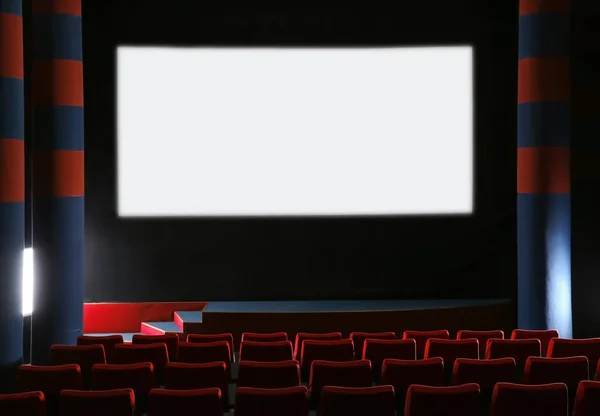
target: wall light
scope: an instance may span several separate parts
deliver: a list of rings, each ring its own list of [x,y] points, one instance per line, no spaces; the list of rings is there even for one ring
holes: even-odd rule
[[[33,248],[25,248],[23,254],[23,267],[22,290],[22,310],[23,316],[31,315],[33,311],[33,301],[34,279],[34,271]]]

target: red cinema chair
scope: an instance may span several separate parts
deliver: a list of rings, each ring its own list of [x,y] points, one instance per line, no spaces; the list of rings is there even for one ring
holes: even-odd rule
[[[329,386],[323,388],[319,407],[318,416],[361,416],[365,415],[374,416],[394,416],[396,403],[393,386],[385,385],[383,386],[374,386],[358,388]]]
[[[135,416],[136,412],[135,398],[132,389],[115,389],[117,390],[89,391],[65,390],[61,392],[60,399],[60,416],[104,416],[108,415],[113,416]]]
[[[494,390],[490,410],[490,416],[530,416],[534,415],[553,416],[568,416],[569,411],[567,386],[563,383],[559,383],[539,385],[528,385],[508,383],[497,383]]]
[[[416,343],[417,353],[417,359],[423,358],[427,341],[430,339],[449,339],[450,337],[449,332],[446,330],[420,331],[408,330],[403,333],[402,339],[414,339]]]
[[[438,387],[419,385],[411,385],[407,392],[405,408],[404,412],[405,416],[480,416],[480,390],[477,384],[471,383],[458,386],[442,387]]]

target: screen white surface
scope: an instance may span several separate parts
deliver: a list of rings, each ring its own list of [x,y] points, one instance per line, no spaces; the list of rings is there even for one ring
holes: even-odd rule
[[[375,215],[465,214],[473,211],[472,47],[298,49],[294,48],[173,48],[119,47],[117,53],[118,215],[126,217]]]

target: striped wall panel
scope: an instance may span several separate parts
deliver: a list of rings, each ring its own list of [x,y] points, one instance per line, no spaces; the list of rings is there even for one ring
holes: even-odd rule
[[[84,162],[83,101],[83,82],[81,0],[32,0],[33,49],[32,92],[34,142],[32,167],[33,187],[33,246],[36,258],[36,287],[34,301],[35,308],[32,323],[32,364],[45,364],[48,357],[47,351],[52,344],[75,344],[77,336],[81,334],[83,322]]]
[[[518,324],[520,328],[535,329],[557,328],[562,336],[570,337],[572,332],[571,301],[570,204],[570,98],[568,0],[521,0],[519,22],[518,105],[517,165],[517,193],[518,283]]]
[[[12,374],[22,361],[23,326],[22,309],[22,260],[24,244],[24,199],[25,195],[24,140],[24,80],[23,49],[23,25],[21,0],[0,0],[0,393],[10,388],[4,382],[13,378]]]

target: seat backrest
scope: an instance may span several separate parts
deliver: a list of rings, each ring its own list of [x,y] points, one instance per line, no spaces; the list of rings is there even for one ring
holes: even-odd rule
[[[479,416],[480,412],[480,390],[477,384],[471,383],[457,386],[443,387],[426,386],[415,384],[410,386],[407,392],[406,401],[404,411],[405,416]]]
[[[453,385],[457,385],[471,383],[475,383],[479,385],[481,389],[493,389],[496,383],[501,382],[515,382],[515,370],[516,364],[514,358],[504,358],[485,360],[462,358],[458,358],[454,364],[452,382]]]
[[[177,334],[150,335],[137,334],[132,336],[132,344],[146,345],[151,344],[159,343],[163,343],[166,345],[170,361],[176,360],[179,341],[179,338]]]
[[[330,416],[362,415],[385,416],[394,416],[396,401],[393,387],[388,385],[383,385],[379,386],[374,386],[358,388],[329,386],[323,387],[319,407],[319,415]]]
[[[364,347],[362,359],[366,359],[371,361],[374,371],[380,371],[384,360],[387,359],[412,360],[416,360],[416,341],[413,339],[402,340],[396,339],[392,340],[378,339],[366,339],[364,343]]]
[[[154,389],[150,392],[149,399],[149,416],[170,415],[192,415],[215,416],[222,416],[224,410],[221,390],[217,388],[205,388],[207,389],[187,390]]]
[[[106,364],[106,360],[104,348],[102,345],[84,345],[80,346],[52,345],[50,351],[50,357],[52,365],[77,364],[80,366],[85,387],[89,385],[89,379],[92,368],[95,364]]]
[[[86,345],[102,345],[104,349],[107,363],[112,363],[115,347],[115,346],[124,342],[122,335],[95,336],[91,335],[82,335],[77,338],[77,345],[81,346]]]
[[[210,343],[220,341],[225,341],[229,344],[230,356],[230,361],[234,361],[234,353],[235,349],[233,335],[230,333],[220,333],[218,334],[189,334],[186,339],[187,343]]]
[[[514,358],[505,358],[485,360],[462,358],[458,358],[454,364],[452,379],[452,385],[458,385],[472,383],[480,385],[480,403],[482,415],[488,415],[494,387],[499,382],[516,382],[516,364]]]
[[[247,341],[264,342],[271,342],[286,341],[288,340],[288,336],[286,332],[262,333],[244,332],[241,337],[241,342]]]
[[[144,394],[148,394],[151,389],[155,387],[155,379],[153,365],[149,362],[144,363],[126,364],[99,364],[94,366],[92,370],[91,381],[91,386],[92,390],[100,390],[121,389],[128,388],[133,390],[137,395]]]
[[[527,385],[501,382],[496,384],[492,398],[492,403],[490,409],[490,416],[528,416],[533,415],[556,416],[567,416],[569,408],[567,386],[563,383],[558,383],[538,385]]]
[[[185,363],[199,363],[222,362],[226,362],[229,369],[231,355],[230,346],[227,341],[213,341],[215,342],[197,343],[180,343],[178,350],[178,354],[177,361]]]
[[[594,381],[582,381],[579,385],[576,394],[573,416],[597,416],[600,408],[600,382]]]
[[[397,403],[397,409],[400,410],[404,409],[404,403],[409,385],[416,384],[434,386],[445,386],[445,379],[444,364],[441,358],[437,357],[424,360],[407,360],[387,359],[383,362],[381,379],[379,384],[384,385],[391,385],[394,387]]]
[[[535,339],[509,340],[490,339],[487,342],[485,359],[507,358],[513,358],[516,364],[517,378],[520,379],[524,369],[525,363],[529,357],[541,357],[541,344],[539,340]]]
[[[555,358],[539,357],[530,357],[526,363],[523,376],[523,384],[540,384],[563,383],[567,386],[569,393],[569,407],[572,411],[575,401],[576,391],[580,382],[589,379],[589,367],[587,357],[582,356],[578,357]]]
[[[333,361],[352,361],[354,358],[354,345],[352,339],[342,339],[340,340],[305,340],[302,345],[300,365],[303,378],[309,375],[312,362],[316,360]]]
[[[79,416],[83,415],[90,416],[135,416],[136,410],[134,392],[130,389],[117,389],[115,390],[91,391],[84,391],[66,390],[61,393],[60,398],[60,416]]]
[[[589,370],[587,357],[580,356],[578,357],[552,358],[546,357],[531,357],[527,360],[524,371],[523,380],[524,384],[539,384],[562,383],[566,384],[570,388],[576,388],[580,381],[589,380]]]
[[[129,364],[151,362],[155,372],[163,371],[169,361],[168,353],[166,344],[162,343],[156,343],[152,344],[120,344],[115,346],[114,361],[115,364]]]
[[[81,371],[79,365],[75,364],[64,364],[66,365],[48,366],[24,365],[19,366],[17,383],[19,392],[40,391],[44,393],[47,399],[49,395],[57,395],[63,390],[69,389],[72,390],[79,390],[83,389],[83,384]]]
[[[172,390],[188,390],[212,388],[218,388],[221,390],[224,402],[228,405],[228,396],[229,374],[225,362],[217,362],[198,364],[194,364],[173,362],[168,364],[165,371],[165,388]]]
[[[324,341],[338,340],[342,339],[342,332],[317,333],[305,333],[301,332],[296,334],[294,346],[294,359],[300,360],[301,351],[304,340],[326,340]]]
[[[416,343],[417,353],[417,358],[419,359],[423,357],[424,355],[426,344],[429,339],[450,339],[449,331],[445,330],[419,331],[408,330],[404,331],[402,339],[414,339]]]
[[[282,388],[298,386],[301,384],[300,373],[300,366],[298,360],[289,360],[277,362],[264,362],[244,361],[239,363],[238,371],[237,386],[242,387],[267,388]]]
[[[488,330],[484,331],[470,330],[460,330],[457,334],[456,339],[462,340],[463,339],[477,339],[479,343],[480,354],[480,358],[484,358],[488,339],[504,339],[504,332],[501,330]]]
[[[46,416],[46,401],[43,393],[38,391],[39,392],[31,392],[12,394],[0,394],[0,415],[4,415],[9,416],[13,415],[42,416]]]
[[[372,382],[371,363],[367,360],[362,360],[342,362],[337,362],[317,360],[312,362],[308,386],[310,399],[314,406],[318,404],[323,387],[327,386],[350,387],[368,387],[372,386]]]
[[[235,410],[236,416],[279,416],[283,415],[290,416],[308,416],[309,412],[308,393],[307,388],[303,386],[292,387],[277,389],[260,389],[248,387],[238,387],[236,394]]]
[[[424,355],[425,360],[428,358],[439,357],[443,359],[447,379],[450,380],[454,365],[455,360],[459,358],[464,358],[479,359],[479,347],[478,340],[473,338],[473,339],[456,340],[434,339],[429,339],[426,344]]]
[[[293,359],[293,347],[291,341],[288,340],[284,341],[267,342],[249,341],[242,341],[240,348],[239,360],[242,361],[247,360],[251,361],[266,362],[285,361]]]
[[[540,340],[541,348],[542,355],[546,355],[547,350],[551,339],[555,338],[559,338],[559,332],[553,329],[547,330],[536,330],[514,329],[511,334],[511,339],[516,340],[532,339],[536,339]]]
[[[594,380],[597,364],[600,360],[600,338],[578,339],[572,339],[554,338],[550,340],[547,352],[547,356],[553,358],[559,358],[579,356],[584,356],[588,358],[589,366],[589,378]]]
[[[370,339],[379,339],[392,340],[396,339],[396,334],[393,332],[372,332],[374,333],[366,332],[352,332],[350,335],[350,339],[352,339],[354,343],[355,353],[355,359],[362,359],[364,347],[365,340]]]

